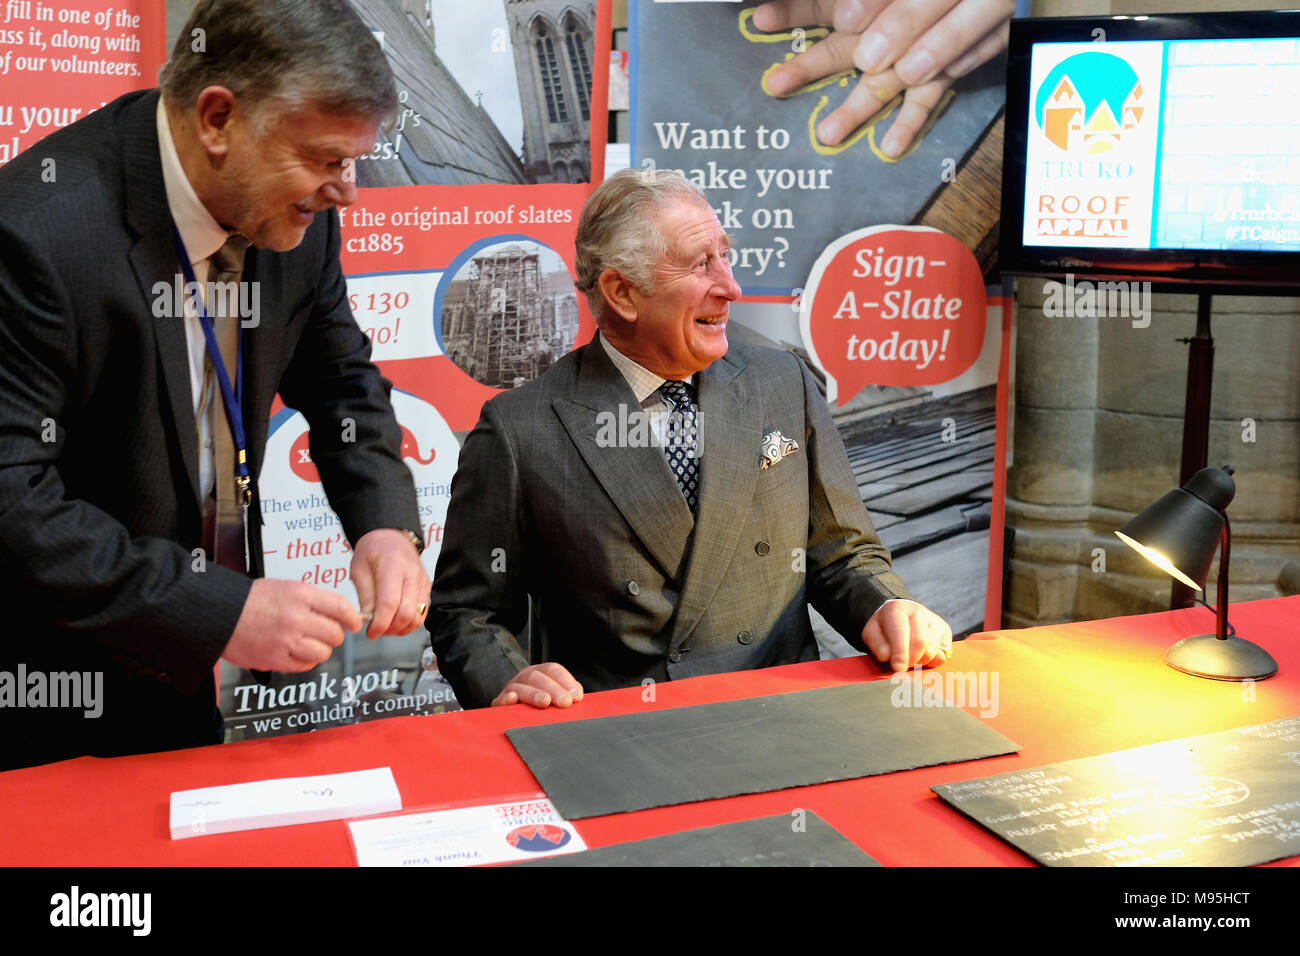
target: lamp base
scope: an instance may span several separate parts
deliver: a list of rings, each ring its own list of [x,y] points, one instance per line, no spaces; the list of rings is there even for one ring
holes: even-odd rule
[[[1229,637],[1221,641],[1210,633],[1185,638],[1169,648],[1165,655],[1165,662],[1174,669],[1193,676],[1228,681],[1261,680],[1274,676],[1278,669],[1277,663],[1269,653],[1254,643],[1237,637]]]

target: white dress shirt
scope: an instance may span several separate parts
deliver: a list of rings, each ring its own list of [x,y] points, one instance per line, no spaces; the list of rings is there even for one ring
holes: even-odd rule
[[[642,409],[648,416],[647,420],[658,445],[663,446],[670,416],[675,407],[657,390],[668,380],[645,368],[619,351],[598,332],[598,340],[615,366],[625,378]],[[681,380],[693,384],[694,375]]]
[[[222,247],[230,235],[213,217],[199,199],[185,173],[174,144],[161,96],[156,113],[161,163],[168,206],[191,261],[196,279],[205,291],[210,267],[210,257]],[[198,417],[205,377],[206,342],[200,319],[191,305],[189,297],[185,295],[185,328],[189,362],[191,393],[199,436],[200,498],[205,500],[214,488],[214,427],[227,427],[219,389],[210,396],[203,415]],[[234,369],[227,369],[231,376],[233,383]]]

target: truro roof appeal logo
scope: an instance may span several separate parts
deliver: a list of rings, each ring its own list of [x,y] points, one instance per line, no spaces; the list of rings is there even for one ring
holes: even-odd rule
[[[1086,52],[1070,56],[1057,65],[1038,88],[1035,101],[1035,118],[1045,137],[1061,150],[1072,154],[1095,155],[1107,152],[1116,147],[1128,133],[1139,125],[1144,114],[1143,89],[1132,66],[1120,57],[1105,52]]]
[[[570,841],[572,834],[563,827],[550,824],[533,824],[514,828],[505,837],[509,844],[519,850],[534,852],[549,852],[564,846]]]

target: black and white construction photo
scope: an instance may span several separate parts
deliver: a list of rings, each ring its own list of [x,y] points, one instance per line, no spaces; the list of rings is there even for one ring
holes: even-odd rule
[[[453,363],[481,384],[497,388],[512,388],[534,379],[572,348],[579,324],[578,304],[572,278],[558,254],[539,243],[512,241],[489,246],[474,255],[451,278],[442,297],[441,336],[443,350]]]

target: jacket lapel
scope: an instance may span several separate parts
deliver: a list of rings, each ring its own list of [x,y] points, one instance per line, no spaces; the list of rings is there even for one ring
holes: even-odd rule
[[[155,339],[170,412],[167,424],[180,451],[193,499],[197,506],[199,494],[198,444],[191,391],[188,352],[183,315],[172,315],[177,304],[173,295],[178,268],[172,235],[172,221],[164,189],[155,116],[157,93],[140,98],[128,113],[123,137],[127,218],[138,237],[129,257],[147,311],[154,316]],[[154,310],[156,282],[168,284],[167,307]]]
[[[552,405],[578,451],[608,495],[668,578],[678,579],[683,571],[694,520],[669,468],[662,449],[651,444],[604,440],[612,434],[617,440],[619,419],[641,410],[629,385],[595,340],[582,350],[576,384],[571,399],[555,399]]]
[[[756,486],[760,461],[761,411],[749,388],[743,364],[726,356],[702,372],[698,378],[701,451],[701,486],[697,509],[695,538],[673,628],[671,646],[676,649],[688,638],[711,603],[738,546]]]

